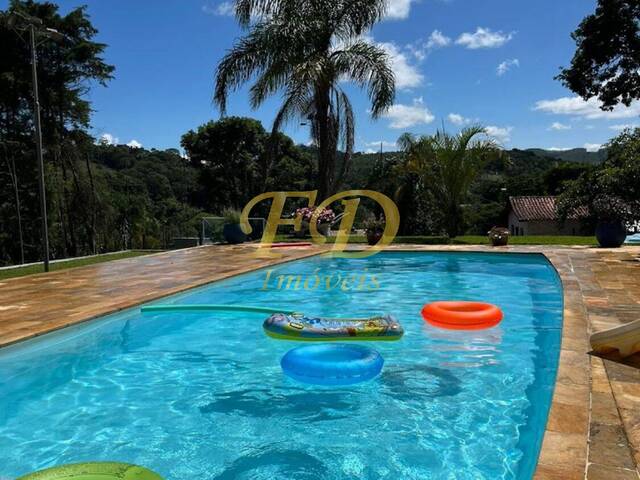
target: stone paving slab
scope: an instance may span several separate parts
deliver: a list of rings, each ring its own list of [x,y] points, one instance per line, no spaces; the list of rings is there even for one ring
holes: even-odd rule
[[[52,272],[9,279],[0,282],[0,347],[159,298],[263,267],[318,254],[323,250],[316,248],[278,249],[283,256],[279,259],[266,259],[255,256],[255,246],[207,246],[161,253]]]
[[[640,354],[625,360],[626,365],[614,356],[604,359],[588,355],[590,333],[640,319],[640,247],[626,247],[619,249],[597,249],[585,247],[514,247],[393,245],[390,250],[413,251],[453,251],[543,253],[561,275],[564,291],[564,325],[557,380],[546,430],[535,476],[535,480],[623,480],[640,479],[637,468],[640,461],[640,370],[633,367],[640,365]],[[319,248],[286,250],[283,260],[264,260],[251,255],[252,246],[210,246],[171,252],[7,280],[0,283],[0,347],[112,312],[255,269],[320,253]]]

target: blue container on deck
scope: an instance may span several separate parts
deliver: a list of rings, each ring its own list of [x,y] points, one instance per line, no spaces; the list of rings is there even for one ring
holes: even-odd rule
[[[286,353],[281,360],[281,367],[286,375],[300,382],[319,385],[351,385],[369,380],[377,376],[383,367],[384,361],[381,355],[375,350],[361,345],[343,344],[317,344],[294,348]]]

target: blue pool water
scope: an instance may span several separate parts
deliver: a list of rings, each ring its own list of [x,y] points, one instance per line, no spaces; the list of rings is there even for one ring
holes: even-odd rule
[[[314,258],[255,272],[194,290],[156,303],[276,306],[322,316],[367,316],[377,313],[393,313],[407,331],[401,342],[366,343],[380,351],[385,361],[382,375],[368,382],[349,387],[321,387],[297,383],[281,373],[280,358],[299,343],[272,340],[261,332],[264,315],[229,313],[140,314],[138,308],[0,350],[0,476],[9,478],[54,465],[94,460],[116,460],[146,465],[169,480],[276,479],[457,479],[530,479],[535,466],[553,390],[560,346],[562,317],[562,289],[556,273],[543,256],[531,255],[450,253],[382,253],[365,260]],[[442,331],[425,324],[419,313],[423,303],[447,299],[488,301],[502,307],[506,316],[500,327],[480,332]],[[278,285],[277,276],[302,277],[297,289],[295,280]],[[314,290],[314,273],[322,280]]]

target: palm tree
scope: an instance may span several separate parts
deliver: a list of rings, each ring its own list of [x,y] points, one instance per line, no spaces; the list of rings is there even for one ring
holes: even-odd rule
[[[463,215],[462,204],[468,195],[471,186],[477,177],[482,167],[490,160],[502,156],[502,151],[494,140],[489,138],[476,138],[486,134],[486,130],[480,126],[471,126],[454,135],[438,130],[435,135],[416,137],[408,133],[401,136],[398,141],[399,148],[407,155],[403,167],[407,172],[416,174],[420,183],[419,188],[430,193],[442,209],[445,231],[451,239],[461,233]]]
[[[250,89],[250,101],[253,108],[257,108],[269,97],[278,93],[283,94],[283,102],[274,120],[272,134],[278,132],[286,123],[295,119],[309,122],[313,141],[318,148],[319,198],[325,198],[335,191],[348,167],[354,144],[354,114],[351,103],[342,86],[344,81],[350,81],[367,90],[371,105],[371,114],[376,119],[392,105],[395,95],[395,79],[386,51],[367,41],[363,35],[385,15],[386,0],[236,0],[236,15],[240,24],[248,31],[224,57],[217,68],[214,101],[224,115],[229,93],[250,80],[255,80]],[[340,171],[336,173],[337,153],[340,144],[345,152]]]

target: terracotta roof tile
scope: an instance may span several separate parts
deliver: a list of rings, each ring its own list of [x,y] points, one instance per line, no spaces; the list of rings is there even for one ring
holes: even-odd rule
[[[520,221],[533,221],[558,220],[558,216],[556,210],[556,197],[552,196],[519,196],[509,198],[511,209]],[[588,217],[588,211],[584,206],[568,217],[571,219],[576,219]]]

